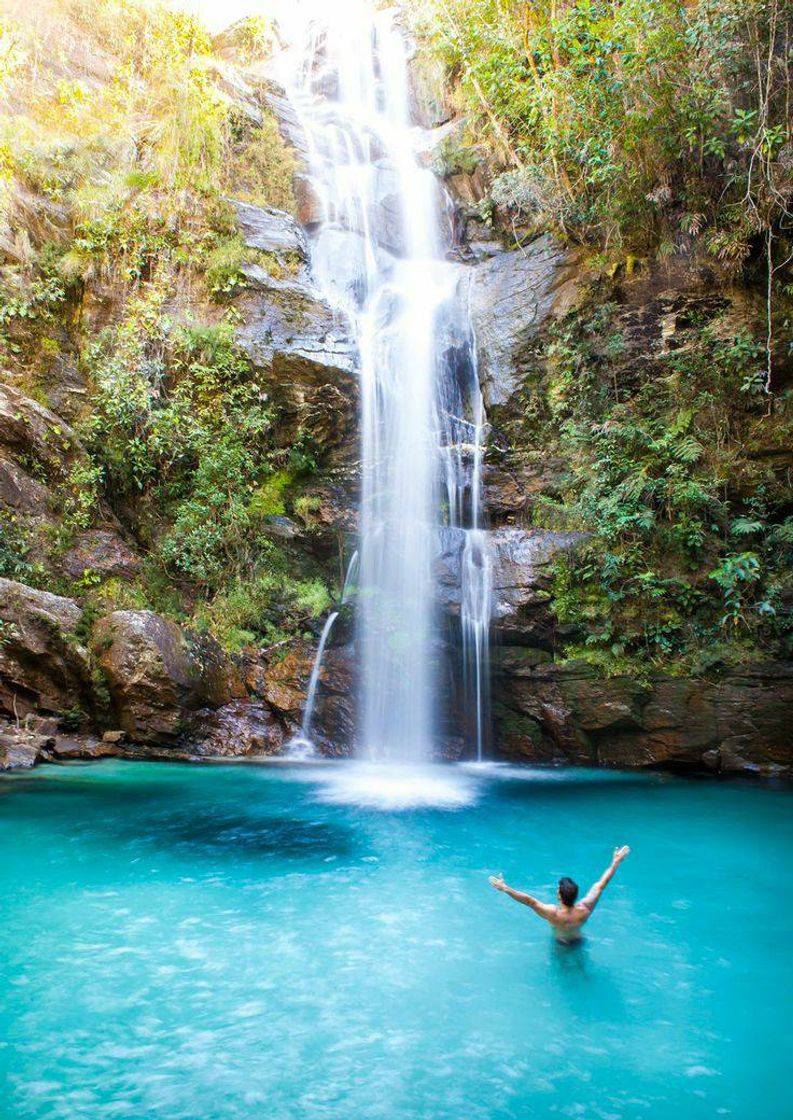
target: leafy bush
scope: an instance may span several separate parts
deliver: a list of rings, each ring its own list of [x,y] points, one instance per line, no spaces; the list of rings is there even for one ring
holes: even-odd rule
[[[5,511],[0,511],[0,576],[25,582],[30,580],[33,570],[29,561],[30,547],[26,534],[14,515]]]
[[[581,531],[589,535],[573,557],[559,563],[554,586],[556,615],[578,635],[565,651],[617,672],[630,663],[637,672],[649,665],[690,667],[709,647],[738,658],[762,642],[768,652],[786,653],[793,635],[791,560],[793,539],[784,516],[790,496],[782,480],[757,465],[746,451],[756,432],[784,447],[788,430],[783,401],[774,423],[740,393],[740,385],[759,360],[760,344],[745,334],[723,340],[699,323],[692,324],[686,343],[640,373],[622,356],[622,334],[614,328],[614,308],[606,303],[594,312],[574,314],[555,329],[547,350],[547,373],[534,389],[522,437],[563,458],[570,468],[560,498],[540,497],[534,508],[535,523],[550,528]]]
[[[544,221],[573,237],[643,251],[657,248],[671,232],[699,239],[714,257],[739,271],[761,239],[773,273],[787,259],[793,187],[787,167],[791,131],[788,65],[789,11],[784,0],[655,0],[625,0],[617,5],[604,0],[518,4],[481,0],[416,0],[411,5],[414,25],[424,46],[445,64],[447,79],[469,119],[469,135],[489,138],[496,178],[492,195],[516,217]]]

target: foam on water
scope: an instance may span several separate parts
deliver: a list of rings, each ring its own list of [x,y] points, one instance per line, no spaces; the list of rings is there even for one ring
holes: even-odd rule
[[[472,804],[477,799],[478,787],[474,779],[460,768],[439,765],[431,766],[390,765],[363,763],[351,763],[342,766],[329,768],[316,774],[319,780],[316,798],[319,802],[328,804],[351,805],[375,810],[400,811],[422,808],[432,808],[448,810],[459,809]]]

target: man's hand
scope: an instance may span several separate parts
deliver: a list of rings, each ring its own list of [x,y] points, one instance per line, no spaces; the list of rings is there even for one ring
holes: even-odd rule
[[[619,864],[630,854],[630,847],[626,845],[620,848],[614,850],[613,863],[615,866]]]
[[[502,891],[506,890],[506,885],[503,878],[503,874],[499,874],[499,877],[491,876],[489,880],[490,884],[497,890]]]

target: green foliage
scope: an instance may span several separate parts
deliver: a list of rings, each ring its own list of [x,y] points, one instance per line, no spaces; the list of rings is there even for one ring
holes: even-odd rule
[[[206,284],[213,298],[218,301],[222,301],[234,294],[246,283],[241,268],[246,258],[245,246],[238,234],[230,238],[221,240],[209,253],[206,260],[205,274]]]
[[[98,508],[100,488],[104,473],[102,466],[89,460],[79,460],[72,466],[61,490],[62,496],[65,532],[70,533],[90,528]]]
[[[255,204],[267,204],[283,210],[293,211],[296,205],[293,187],[294,174],[298,169],[298,162],[293,151],[284,144],[276,118],[271,112],[265,111],[261,125],[252,129],[247,123],[238,133],[238,141],[232,154],[228,169],[228,182],[234,184],[234,191],[237,197]]]
[[[34,570],[30,562],[30,545],[25,532],[15,515],[6,511],[0,511],[0,576],[30,583]]]
[[[193,17],[155,0],[32,0],[35,17],[0,27],[0,169],[0,242],[9,249],[0,268],[0,351],[13,381],[44,402],[59,361],[77,361],[89,393],[74,422],[80,448],[71,447],[65,468],[46,477],[56,518],[41,529],[43,565],[32,563],[38,541],[10,515],[0,516],[0,573],[78,596],[88,612],[147,607],[187,622],[198,613],[233,648],[250,641],[276,641],[298,631],[330,602],[325,585],[271,540],[269,518],[288,512],[319,461],[320,451],[301,429],[293,441],[278,435],[279,417],[234,336],[234,298],[244,285],[243,263],[256,263],[280,278],[302,266],[296,254],[263,254],[243,246],[230,197],[292,210],[295,155],[286,147],[273,114],[262,104],[260,124],[234,95],[240,79],[233,67],[266,57],[272,45],[273,25],[262,19],[248,20],[213,40]],[[73,582],[57,575],[53,564],[108,506],[137,534],[143,563],[129,581],[88,570]],[[40,477],[41,464],[24,462],[25,469]]]
[[[731,623],[736,626],[746,622],[745,614],[753,588],[761,581],[761,564],[756,552],[745,552],[740,554],[731,554],[723,558],[719,566],[710,573],[710,578],[716,581],[722,589],[726,611],[721,624]],[[767,613],[773,613],[773,609],[766,604]]]
[[[791,198],[790,179],[773,167],[790,138],[786,28],[791,14],[785,0],[698,0],[690,5],[678,0],[624,0],[619,5],[602,0],[521,4],[490,0],[419,0],[411,5],[420,39],[444,64],[459,105],[469,115],[471,135],[489,137],[495,160],[494,199],[515,217],[557,227],[578,238],[657,248],[667,229],[702,239],[711,253],[725,263],[741,267],[758,232],[785,227]]]
[[[789,499],[785,483],[745,454],[755,429],[784,446],[788,437],[784,404],[773,424],[741,395],[740,386],[758,360],[760,344],[745,334],[724,340],[699,323],[692,324],[686,343],[640,373],[622,357],[623,336],[614,327],[614,307],[604,303],[597,311],[572,316],[557,327],[547,348],[547,374],[534,392],[523,436],[560,456],[570,465],[563,495],[539,499],[533,514],[538,525],[588,534],[573,557],[558,565],[554,589],[557,617],[577,634],[565,655],[583,657],[608,670],[689,667],[708,649],[719,648],[719,657],[738,657],[758,644],[784,655],[793,637],[791,560],[793,540],[787,520],[779,521]]]
[[[199,616],[199,623],[210,630],[225,647],[233,651],[251,644],[272,646],[287,639],[290,633],[300,632],[310,619],[315,619],[326,613],[332,602],[326,585],[317,579],[297,579],[289,573],[286,560],[273,545],[264,546],[259,560],[260,568],[255,574],[239,577],[226,585],[202,610]]]

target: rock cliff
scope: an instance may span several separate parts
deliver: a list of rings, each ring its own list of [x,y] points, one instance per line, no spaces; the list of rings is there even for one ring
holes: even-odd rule
[[[87,224],[76,205],[20,180],[0,241],[3,369],[0,379],[0,572],[0,767],[32,765],[40,757],[104,756],[188,758],[277,752],[299,727],[319,629],[341,585],[356,530],[358,484],[357,357],[349,327],[318,291],[307,251],[321,214],[304,165],[306,146],[296,115],[264,70],[241,59],[233,36],[218,40],[217,89],[232,113],[234,142],[212,206],[195,196],[196,213],[183,213],[184,181],[169,196],[138,170],[122,167],[128,228]],[[784,396],[766,417],[756,391],[763,278],[740,285],[681,241],[667,257],[604,262],[546,232],[515,231],[487,206],[487,167],[463,170],[451,160],[438,191],[438,209],[453,228],[459,295],[470,310],[487,421],[484,493],[493,576],[492,752],[514,760],[611,766],[674,766],[713,772],[790,774],[793,763],[793,669],[780,636],[792,602],[789,582],[771,562],[764,594],[752,563],[789,547],[793,458]],[[354,729],[355,659],[347,607],[332,634],[320,680],[315,725],[320,747],[329,755],[349,751]],[[415,62],[412,92],[420,159],[435,168],[461,135],[436,72]],[[385,260],[402,251],[393,175],[385,163],[375,169],[376,233]],[[458,619],[462,535],[440,532],[435,567],[451,634]],[[262,138],[275,150],[278,129],[287,184],[275,206],[248,188]],[[630,413],[632,404],[654,395],[682,400],[680,411]],[[63,65],[85,78],[80,35],[72,29]],[[444,750],[454,758],[465,748],[458,729],[451,728]],[[689,652],[698,642],[712,651],[708,664],[696,665]],[[111,81],[116,61],[106,59],[91,86]],[[735,403],[726,408],[718,381],[730,376]],[[745,636],[724,652],[719,635],[730,629]],[[335,254],[334,230],[326,230],[320,252]],[[783,388],[790,372],[780,357],[776,382]],[[634,477],[619,473],[628,458],[639,466]],[[586,477],[607,464],[594,492]],[[61,74],[36,77],[58,89]],[[595,465],[590,441],[603,441]]]

